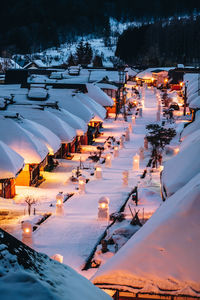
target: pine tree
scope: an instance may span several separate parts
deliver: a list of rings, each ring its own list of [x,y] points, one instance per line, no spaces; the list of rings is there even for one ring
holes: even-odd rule
[[[67,60],[67,64],[68,66],[72,66],[76,65],[75,59],[72,53],[71,52]]]
[[[83,64],[84,60],[85,48],[83,42],[84,41],[80,41],[80,43],[78,45],[76,49],[76,54],[77,64]]]
[[[103,67],[103,64],[101,56],[97,55],[96,54],[93,60],[93,67]]]
[[[93,52],[91,46],[87,41],[84,47],[84,57],[83,61],[84,59],[84,64],[86,65],[90,64],[93,56]]]

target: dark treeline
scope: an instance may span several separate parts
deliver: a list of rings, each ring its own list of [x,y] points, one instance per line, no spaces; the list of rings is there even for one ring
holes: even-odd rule
[[[172,20],[155,22],[154,24],[144,25],[140,27],[129,28],[119,37],[116,51],[116,55],[121,58],[125,62],[139,67],[168,66],[174,65],[178,63],[186,64],[199,65],[200,63],[200,16],[196,17],[192,17],[183,19],[173,18]]]
[[[153,18],[154,19],[187,13],[189,14],[200,9],[200,0],[148,0],[139,1],[131,0],[58,0],[7,0],[1,2],[0,17],[0,50],[4,49],[8,50],[12,53],[17,51],[22,53],[33,52],[49,47],[58,45],[67,40],[73,40],[74,36],[81,35],[92,34],[96,36],[102,36],[102,34],[107,34],[105,30],[107,26],[109,17],[114,17],[121,21],[134,20],[147,21]]]

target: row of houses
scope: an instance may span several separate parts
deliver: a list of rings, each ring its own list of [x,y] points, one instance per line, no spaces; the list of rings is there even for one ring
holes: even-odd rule
[[[43,70],[42,74],[35,69],[33,74],[23,70],[10,70],[6,73],[4,84],[0,85],[0,140],[5,149],[11,149],[16,155],[20,156],[20,164],[14,165],[13,173],[7,176],[7,169],[0,168],[0,196],[6,198],[11,198],[15,196],[15,185],[36,186],[43,180],[40,174],[41,170],[52,168],[54,164],[54,158],[62,158],[71,159],[73,153],[80,151],[82,145],[93,144],[93,139],[99,135],[102,124],[104,120],[111,112],[115,112],[115,104],[118,93],[119,80],[117,71],[111,70],[102,69],[90,71],[90,79],[88,83],[88,70],[81,70],[79,76],[70,76],[66,70]],[[10,162],[12,164],[15,159],[14,153]],[[2,161],[4,164],[4,155],[0,155]]]

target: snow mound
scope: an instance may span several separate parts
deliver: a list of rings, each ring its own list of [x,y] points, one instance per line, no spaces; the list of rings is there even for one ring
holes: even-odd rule
[[[111,299],[108,295],[93,285],[88,280],[77,273],[71,268],[51,259],[45,254],[38,253],[25,245],[7,233],[0,229],[0,262],[1,260],[0,269],[0,283],[1,299],[4,300],[16,299],[23,300],[27,299],[36,300],[42,300],[46,299],[53,300],[77,300],[81,299],[86,300],[107,300]]]
[[[190,124],[185,127],[181,135],[181,138],[183,138],[189,135],[195,131],[199,129],[200,129],[200,111],[197,111],[195,117],[195,121],[191,122]]]
[[[128,291],[141,294],[145,293],[150,294],[192,296],[200,298],[200,281],[199,270],[200,266],[199,253],[200,241],[199,237],[200,219],[200,203],[199,199],[200,191],[200,172],[193,179],[165,202],[136,234],[120,249],[116,255],[100,268],[92,279],[93,283],[102,288],[110,288]]]
[[[46,100],[48,96],[48,94],[47,90],[46,90],[42,88],[31,88],[28,93],[28,98],[32,100]]]

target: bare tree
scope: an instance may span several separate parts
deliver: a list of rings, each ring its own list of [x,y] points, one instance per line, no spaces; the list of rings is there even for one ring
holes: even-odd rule
[[[26,196],[25,199],[26,204],[27,202],[28,207],[28,211],[29,217],[31,214],[31,209],[32,205],[37,203],[37,199],[36,199],[31,196]]]

